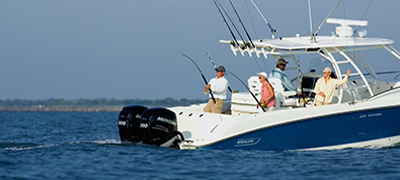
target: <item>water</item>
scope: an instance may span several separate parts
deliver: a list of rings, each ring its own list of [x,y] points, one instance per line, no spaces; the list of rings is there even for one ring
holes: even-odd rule
[[[400,179],[400,145],[388,148],[377,148],[351,149],[324,151],[289,152],[232,150],[228,151],[214,150],[179,150],[147,146],[120,144],[117,125],[118,112],[0,112],[0,179]]]

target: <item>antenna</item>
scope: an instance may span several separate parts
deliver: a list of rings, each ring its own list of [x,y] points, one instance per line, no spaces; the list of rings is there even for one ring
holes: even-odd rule
[[[310,23],[310,27],[311,37],[313,34],[313,30],[311,29],[313,29],[312,25],[313,27],[312,23],[312,19],[311,4],[311,0],[308,0],[309,10],[309,15]]]
[[[366,26],[368,25],[368,21],[364,20],[356,20],[342,19],[328,18],[326,21],[326,23],[335,24],[339,24],[342,26],[336,27],[336,36],[341,37],[350,37],[353,35],[354,31],[350,26]],[[367,34],[366,30],[359,32],[359,37],[365,37]]]
[[[316,38],[317,34],[322,26],[329,17],[331,15],[338,5],[342,0],[339,0],[338,2],[330,12],[327,16],[318,27],[316,31],[313,33],[312,32],[311,39],[309,39],[313,42],[316,42],[315,36]]]
[[[270,24],[262,14],[261,12],[256,5],[253,0],[249,0],[251,1],[253,5],[256,9],[267,25],[270,29],[272,35],[271,39],[274,39],[275,37],[276,30],[272,28],[272,26]]]

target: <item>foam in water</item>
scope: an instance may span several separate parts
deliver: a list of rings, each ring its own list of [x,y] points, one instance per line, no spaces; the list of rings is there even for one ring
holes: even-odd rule
[[[121,144],[121,141],[120,140],[110,139],[107,139],[105,140],[88,141],[83,141],[71,142],[68,144]]]
[[[17,151],[30,150],[35,149],[46,148],[50,147],[59,146],[55,144],[52,144],[48,145],[39,145],[31,146],[15,147],[6,147],[1,150],[10,151]]]

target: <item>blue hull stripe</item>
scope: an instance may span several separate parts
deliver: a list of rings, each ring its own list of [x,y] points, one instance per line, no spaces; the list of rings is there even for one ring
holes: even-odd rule
[[[205,147],[199,149],[247,149],[270,150],[286,150],[303,149],[321,147],[345,144],[365,141],[400,135],[400,107],[387,107],[385,108],[352,112],[333,115],[311,119],[308,119],[266,128],[254,131],[221,141]]]

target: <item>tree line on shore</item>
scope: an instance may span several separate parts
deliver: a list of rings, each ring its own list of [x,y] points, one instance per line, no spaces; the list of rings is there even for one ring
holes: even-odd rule
[[[175,106],[184,106],[194,104],[203,103],[207,101],[203,99],[198,99],[190,100],[185,98],[177,100],[178,99],[169,98],[152,100],[140,99],[121,99],[123,100],[115,99],[100,98],[92,99],[77,99],[71,100],[60,98],[61,99],[49,98],[51,99],[39,100],[24,100],[20,99],[8,100],[0,100],[0,107],[30,107],[34,106],[47,107],[103,107],[122,106],[133,105],[156,106],[168,107]]]

